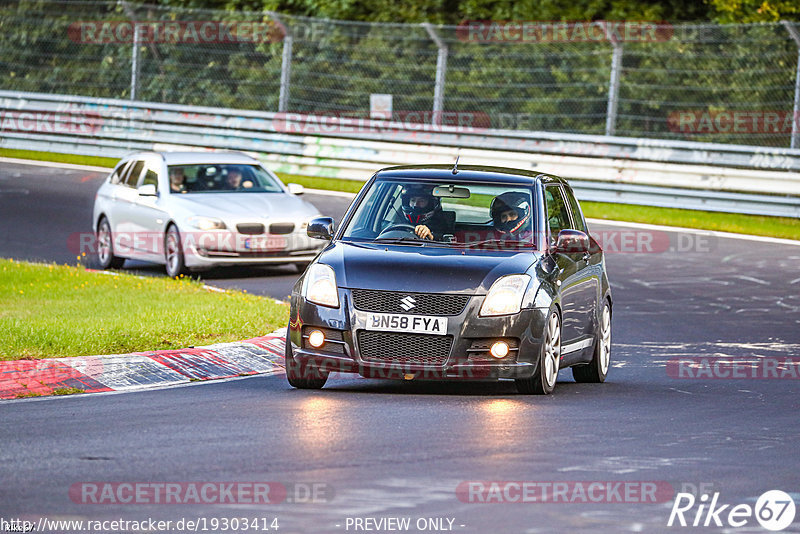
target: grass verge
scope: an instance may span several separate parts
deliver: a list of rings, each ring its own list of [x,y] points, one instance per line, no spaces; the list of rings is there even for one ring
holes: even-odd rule
[[[346,192],[356,194],[361,188],[366,183],[358,180],[351,180],[332,178],[324,178],[312,177],[279,173],[279,177],[286,183],[297,183],[307,188]]]
[[[0,360],[5,360],[112,354],[176,348],[245,339],[266,334],[285,324],[288,316],[288,307],[273,300],[237,292],[216,292],[205,289],[201,283],[189,279],[147,278],[122,273],[114,275],[86,270],[82,267],[48,264],[36,264],[0,259]]]
[[[675,226],[800,240],[800,219],[724,213],[618,204],[590,202],[581,202],[586,217],[592,218]],[[7,149],[0,149],[0,156],[28,159],[113,167],[118,160],[109,158]],[[285,183],[291,182],[300,184],[308,188],[357,193],[365,182],[333,178],[321,178],[278,173]]]
[[[17,149],[0,149],[0,157],[23,159],[33,160],[94,166],[113,168],[120,159],[114,158],[91,156],[45,152]]]

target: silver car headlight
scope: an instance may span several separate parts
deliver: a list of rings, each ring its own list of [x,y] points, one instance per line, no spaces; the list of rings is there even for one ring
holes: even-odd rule
[[[523,298],[527,288],[532,278],[526,274],[505,275],[494,282],[486,296],[479,313],[480,316],[495,316],[515,314],[520,311]]]
[[[219,218],[200,216],[193,216],[186,219],[187,224],[195,228],[202,230],[212,230],[225,229],[226,227],[225,223]]]
[[[339,308],[338,290],[335,275],[333,268],[327,265],[317,263],[310,266],[307,271],[303,282],[302,295],[307,301],[324,306],[335,308]]]

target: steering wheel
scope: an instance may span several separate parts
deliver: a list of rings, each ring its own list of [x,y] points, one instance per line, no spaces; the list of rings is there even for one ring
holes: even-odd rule
[[[401,223],[399,224],[393,224],[382,230],[377,237],[378,238],[383,237],[390,232],[396,231],[397,232],[410,233],[415,235],[415,226],[408,224]]]

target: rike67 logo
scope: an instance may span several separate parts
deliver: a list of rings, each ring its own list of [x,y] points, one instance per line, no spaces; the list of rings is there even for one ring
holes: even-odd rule
[[[791,496],[785,492],[778,490],[771,490],[762,494],[757,500],[754,507],[748,504],[720,504],[718,491],[711,496],[704,494],[697,498],[692,493],[678,493],[672,507],[667,526],[678,526],[707,527],[711,526],[740,528],[752,524],[753,517],[762,528],[772,531],[780,531],[785,529],[794,522],[795,514],[795,503]]]

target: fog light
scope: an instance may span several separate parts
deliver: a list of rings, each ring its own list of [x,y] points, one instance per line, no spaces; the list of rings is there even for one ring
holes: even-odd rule
[[[319,348],[323,345],[325,341],[325,337],[322,331],[318,330],[313,330],[308,337],[308,341],[311,346],[315,348]]]
[[[507,343],[503,341],[498,341],[493,344],[490,349],[490,353],[494,358],[501,359],[505,357],[509,354],[509,347]]]

